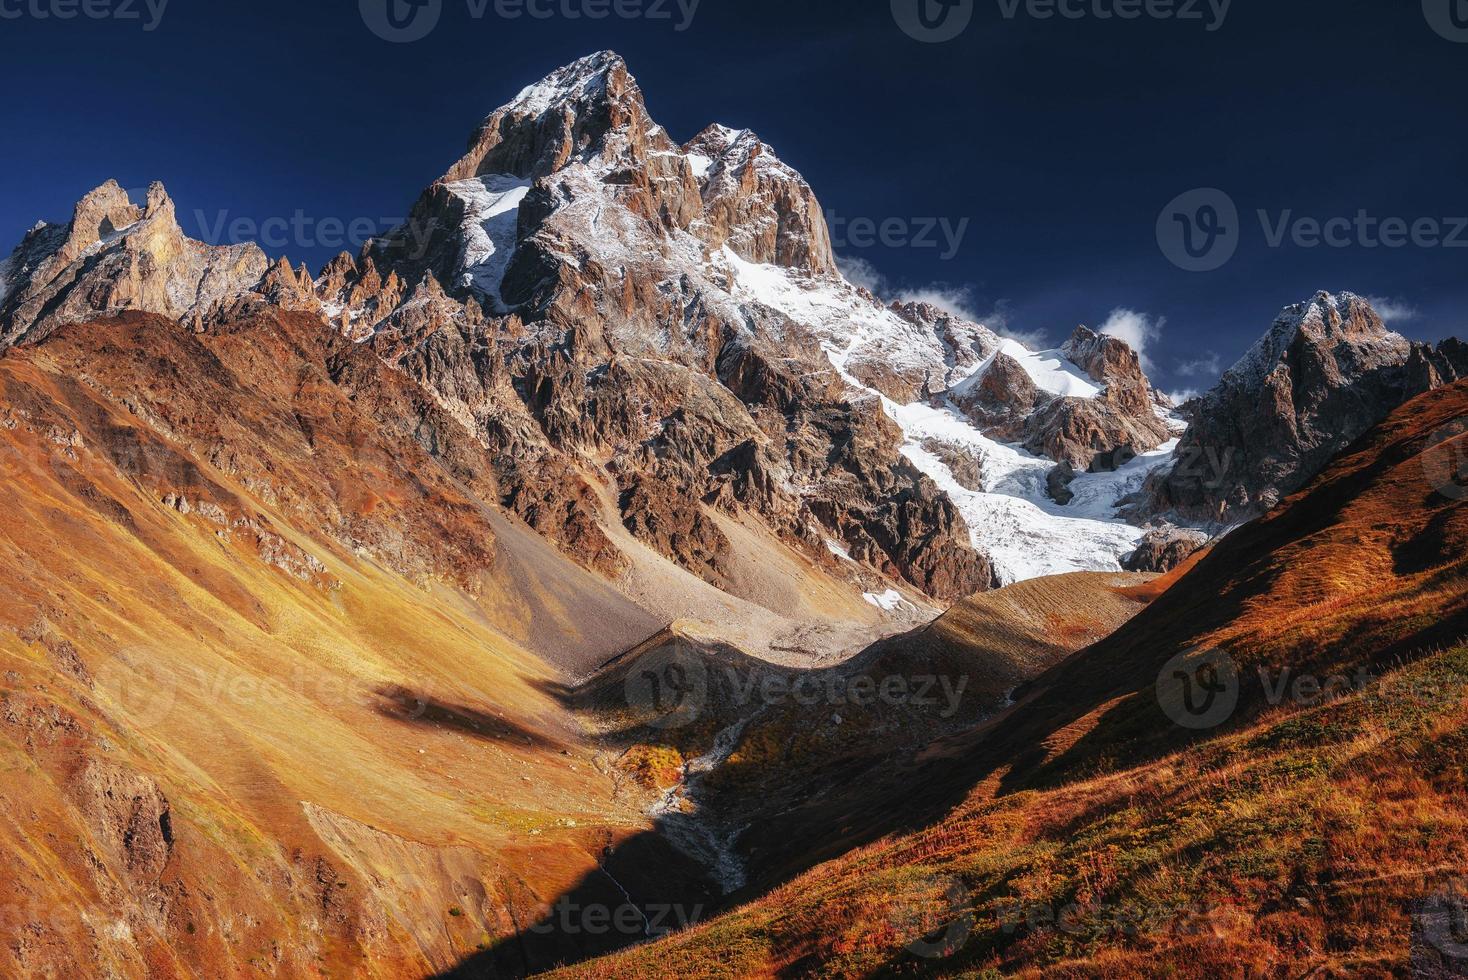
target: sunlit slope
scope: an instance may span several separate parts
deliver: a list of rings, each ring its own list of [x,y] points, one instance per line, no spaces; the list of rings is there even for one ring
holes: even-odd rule
[[[1164,586],[1155,575],[1081,572],[1033,579],[963,600],[927,627],[877,645],[866,656],[872,665],[890,668],[900,665],[926,664],[939,669],[964,672],[969,678],[969,689],[978,697],[1001,697],[1078,650],[1104,638],[1142,609]]]
[[[1465,963],[1463,854],[1468,853],[1468,699],[1465,472],[1468,386],[1459,385],[1410,402],[1275,514],[1227,538],[1130,624],[1021,689],[1015,708],[975,732],[934,745],[910,782],[904,806],[966,786],[950,813],[923,831],[892,836],[828,863],[719,920],[659,943],[566,972],[594,977],[869,975],[1183,976],[1400,975]],[[1239,678],[1220,687],[1226,709],[1210,717],[1181,708],[1174,657],[1199,647],[1227,655]],[[1194,671],[1194,683],[1218,680]]]
[[[0,894],[8,942],[0,948],[3,975],[236,976],[405,976],[429,974],[515,931],[515,909],[538,907],[595,869],[606,846],[646,828],[645,800],[617,782],[551,691],[561,676],[542,656],[576,668],[651,630],[653,622],[603,584],[482,504],[470,469],[456,475],[332,386],[291,323],[239,342],[270,365],[250,375],[172,325],[140,317],[77,328],[0,360],[0,720],[0,841],[7,858]],[[384,383],[382,398],[413,397]]]

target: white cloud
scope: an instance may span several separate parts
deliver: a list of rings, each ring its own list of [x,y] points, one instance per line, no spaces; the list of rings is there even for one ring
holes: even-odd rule
[[[1152,318],[1147,314],[1125,308],[1115,308],[1100,328],[1099,333],[1122,340],[1138,354],[1143,370],[1150,374],[1153,366],[1146,350],[1152,342],[1160,338],[1166,322],[1165,318]]]
[[[845,279],[854,285],[865,288],[879,296],[887,291],[887,281],[872,262],[860,257],[849,257],[837,256],[837,265],[840,272]]]
[[[854,285],[867,289],[880,298],[892,299],[902,303],[915,302],[926,303],[962,319],[981,324],[999,335],[1016,341],[1033,350],[1043,350],[1049,345],[1044,331],[1026,331],[1012,328],[1006,301],[1000,299],[989,313],[981,313],[971,288],[954,286],[946,283],[934,283],[915,288],[900,288],[879,271],[873,263],[861,257],[837,256],[838,269],[846,280]]]
[[[983,322],[984,318],[974,310],[971,290],[967,288],[954,288],[936,284],[916,289],[899,291],[896,297],[899,302],[905,303],[914,302],[932,305],[956,317],[975,322]]]
[[[1220,356],[1215,352],[1210,351],[1192,360],[1179,362],[1174,370],[1176,374],[1183,377],[1215,377],[1219,375],[1222,369]]]
[[[1367,302],[1371,305],[1386,324],[1416,320],[1420,315],[1419,310],[1408,302],[1402,300],[1386,297],[1367,297]]]
[[[1180,406],[1189,401],[1199,396],[1200,392],[1195,389],[1185,389],[1176,391],[1166,392],[1167,396],[1176,406]]]
[[[1045,350],[1049,345],[1045,331],[1026,331],[1011,327],[1007,301],[1001,299],[989,313],[981,314],[977,310],[971,290],[967,287],[956,288],[941,284],[934,284],[924,288],[899,292],[897,299],[901,302],[921,302],[930,304],[954,316],[981,324],[1002,337],[1014,340],[1032,350]]]

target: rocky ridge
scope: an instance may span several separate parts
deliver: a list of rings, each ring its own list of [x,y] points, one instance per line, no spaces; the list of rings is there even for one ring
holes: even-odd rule
[[[137,206],[111,181],[85,197],[67,226],[38,225],[0,269],[0,346],[40,341],[59,326],[129,309],[158,313],[200,332],[281,310],[317,317],[415,383],[487,458],[501,504],[582,564],[617,579],[634,564],[623,534],[718,588],[754,595],[735,567],[746,550],[739,522],[870,595],[896,584],[917,599],[949,601],[1000,582],[1078,568],[1113,570],[1142,543],[1144,524],[1181,523],[1218,530],[1268,508],[1406,396],[1464,375],[1463,345],[1413,346],[1388,333],[1363,300],[1321,298],[1285,314],[1256,351],[1194,407],[1192,428],[1174,455],[1180,422],[1125,343],[1082,327],[1058,350],[1035,351],[928,303],[885,303],[839,276],[820,205],[808,183],[751,132],[713,124],[681,146],[650,117],[642,92],[620,56],[601,51],[528,87],[474,130],[464,154],[421,194],[402,227],[312,275],[251,245],[211,246],[186,239],[160,184]],[[1211,451],[1228,465],[1224,482],[1188,462]],[[1025,542],[1058,553],[1039,565],[1017,555]],[[1250,419],[1258,403],[1274,406],[1267,419]]]
[[[34,227],[0,270],[0,350],[22,340],[37,342],[60,326],[126,310],[145,310],[201,326],[206,316],[260,285],[270,263],[256,245],[210,246],[188,239],[179,228],[173,203],[160,182],[150,185],[144,206],[135,205],[115,181],[109,181],[85,196],[77,205],[72,219],[65,227],[41,223]]]
[[[766,534],[868,592],[882,593],[895,582],[921,595],[948,601],[991,586],[994,578],[953,504],[899,453],[900,436],[875,404],[849,389],[831,368],[820,342],[771,310],[739,305],[720,284],[719,261],[781,264],[802,276],[833,278],[834,260],[820,210],[807,184],[750,134],[711,126],[683,150],[649,119],[639,90],[619,57],[602,52],[528,88],[478,128],[468,153],[422,195],[405,227],[354,257],[343,254],[314,279],[282,260],[272,265],[255,246],[216,248],[185,240],[160,185],[140,210],[111,182],[86,197],[68,228],[35,231],[9,263],[4,341],[39,340],[59,325],[126,309],[155,312],[209,330],[271,308],[316,313],[418,383],[480,443],[492,462],[503,505],[584,564],[616,577],[631,561],[605,524],[612,519],[661,555],[722,589],[736,546],[724,521],[752,521]]]
[[[1342,451],[1409,398],[1468,376],[1468,348],[1455,339],[1436,346],[1411,342],[1388,329],[1368,301],[1348,292],[1334,295],[1322,291],[1308,301],[1284,309],[1264,337],[1192,408],[1193,421],[1178,447],[1176,464],[1157,474],[1148,489],[1147,512],[1218,529],[1241,523],[1266,512],[1306,483]]]

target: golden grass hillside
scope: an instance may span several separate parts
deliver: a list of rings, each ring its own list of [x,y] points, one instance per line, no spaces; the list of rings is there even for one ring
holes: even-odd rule
[[[1468,646],[1468,508],[1463,507],[1468,384],[1425,395],[1407,405],[1272,515],[1226,538],[1151,606],[1112,636],[1062,663],[1019,693],[1016,707],[975,731],[934,744],[896,790],[886,785],[849,824],[878,826],[881,811],[957,798],[921,830],[891,833],[685,934],[563,971],[577,977],[976,976],[1396,976],[1468,965],[1468,936],[1462,929],[1468,842]],[[1229,711],[1179,713],[1178,668],[1209,649],[1237,671],[1230,684],[1200,670],[1187,676],[1234,699]]]
[[[0,688],[0,845],[9,857],[0,887],[0,976],[427,976],[515,933],[521,920],[609,861],[607,848],[646,832],[648,795],[623,777],[548,688],[563,675],[546,662],[588,663],[653,628],[651,618],[482,501],[474,470],[436,461],[332,382],[328,358],[356,355],[317,347],[307,325],[287,319],[202,341],[153,317],[130,317],[70,328],[43,345],[0,357]],[[701,896],[698,872],[662,852],[658,887]],[[384,376],[376,398],[417,398],[411,387]]]

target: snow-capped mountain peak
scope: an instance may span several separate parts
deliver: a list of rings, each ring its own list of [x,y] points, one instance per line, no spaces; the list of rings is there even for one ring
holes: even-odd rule
[[[561,68],[537,82],[525,87],[511,102],[500,110],[535,115],[545,114],[553,109],[580,106],[593,99],[603,97],[612,86],[614,77],[627,74],[627,65],[621,56],[610,50],[602,50]]]
[[[1368,301],[1348,291],[1335,295],[1323,290],[1306,302],[1294,304],[1281,311],[1269,330],[1223,377],[1227,382],[1246,387],[1259,384],[1279,363],[1301,332],[1305,331],[1321,341],[1375,344],[1400,349],[1408,347],[1406,339],[1388,329]]]
[[[532,181],[558,172],[574,162],[595,164],[599,171],[608,172],[616,167],[642,163],[652,153],[678,150],[664,130],[649,118],[641,89],[620,56],[605,50],[564,67],[529,86],[489,116],[471,139],[469,151],[445,174],[445,181],[465,180],[489,174],[509,175]]]
[[[450,412],[487,440],[503,438],[507,375],[525,400],[513,453],[545,454],[616,483],[624,520],[654,548],[693,550],[671,557],[698,564],[717,552],[715,524],[696,512],[708,502],[759,513],[789,542],[835,542],[870,576],[862,591],[883,595],[896,580],[943,598],[1049,571],[1116,568],[1142,532],[1116,519],[1115,506],[1161,459],[1128,466],[1131,455],[1157,453],[1168,439],[1135,358],[1087,333],[1065,348],[1037,353],[960,317],[917,303],[887,305],[840,277],[820,203],[810,185],[751,130],[712,124],[680,147],[649,115],[641,91],[621,57],[602,51],[547,75],[490,115],[472,137],[469,151],[423,192],[405,224],[355,257],[341,256],[314,282],[285,263],[260,267],[246,290],[272,304],[324,314],[344,333],[426,378]],[[459,360],[465,350],[492,350],[483,380]],[[1023,554],[1027,538],[1044,541],[1045,561]],[[655,539],[658,528],[687,525],[674,543]],[[146,213],[171,209],[162,197]]]

